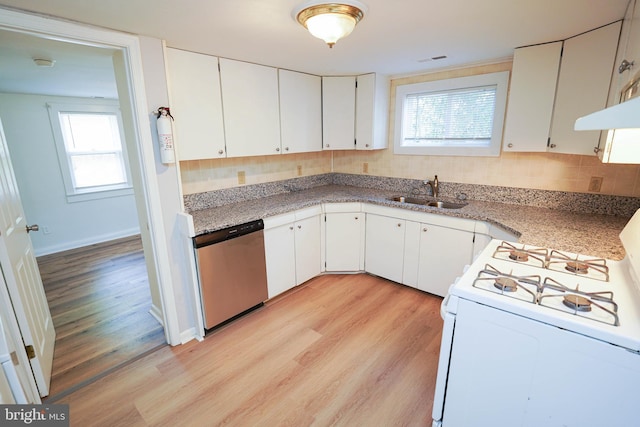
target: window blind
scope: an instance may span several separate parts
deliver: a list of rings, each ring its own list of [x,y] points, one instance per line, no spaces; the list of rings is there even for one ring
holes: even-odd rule
[[[432,92],[408,94],[405,99],[403,126],[403,145],[412,146],[488,146],[491,141],[496,100],[496,85]]]

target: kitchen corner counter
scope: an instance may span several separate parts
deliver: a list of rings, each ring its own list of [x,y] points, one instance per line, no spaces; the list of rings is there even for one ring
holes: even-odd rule
[[[281,214],[324,203],[359,202],[489,222],[519,236],[519,241],[530,245],[546,247],[597,257],[618,260],[624,258],[624,250],[618,236],[630,218],[624,217],[589,213],[585,214],[571,212],[563,210],[494,202],[469,200],[467,205],[459,209],[445,209],[391,201],[387,199],[399,194],[395,191],[384,190],[343,185],[330,184],[297,191],[293,191],[190,212],[193,217],[196,236],[242,223]]]

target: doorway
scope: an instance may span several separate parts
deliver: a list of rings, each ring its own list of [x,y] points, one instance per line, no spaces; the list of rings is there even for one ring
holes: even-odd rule
[[[46,39],[53,38],[64,40],[68,43],[81,45],[92,44],[97,47],[102,40],[108,40],[108,45],[120,50],[114,66],[116,72],[125,81],[123,113],[126,117],[128,132],[134,147],[130,147],[135,168],[133,172],[136,191],[136,202],[140,216],[141,230],[146,262],[149,267],[149,278],[160,296],[162,311],[158,314],[165,326],[167,340],[173,344],[177,343],[177,325],[175,321],[175,304],[172,298],[164,298],[166,287],[171,285],[166,268],[160,266],[169,264],[167,251],[159,245],[165,240],[159,194],[153,183],[155,175],[153,150],[143,144],[150,139],[150,135],[138,130],[141,122],[139,118],[142,109],[139,100],[134,99],[132,88],[137,87],[137,93],[144,93],[140,88],[140,66],[129,66],[132,55],[135,63],[140,54],[132,37],[127,35],[107,34],[100,30],[89,30],[67,23],[56,23],[46,19],[34,17],[0,9],[0,29],[33,34]],[[80,39],[93,41],[89,42],[79,42]],[[42,34],[51,34],[43,37]],[[68,33],[74,36],[69,38]]]

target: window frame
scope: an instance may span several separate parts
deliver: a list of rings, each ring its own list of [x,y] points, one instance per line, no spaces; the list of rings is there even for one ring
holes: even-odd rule
[[[509,76],[509,71],[498,72],[471,76],[401,85],[396,86],[394,142],[394,154],[407,155],[465,156],[499,156],[501,151],[503,128],[505,116],[507,99]],[[457,146],[453,145],[436,147],[430,146],[420,147],[403,145],[403,123],[405,99],[408,95],[435,92],[457,91],[463,89],[491,86],[496,86],[495,105],[491,138],[489,146]]]
[[[59,165],[65,189],[66,196],[68,203],[129,195],[134,193],[132,180],[121,113],[118,105],[97,102],[92,104],[54,103],[47,103],[47,108],[49,113]],[[122,158],[124,165],[125,183],[78,188],[74,187],[74,180],[72,174],[72,165],[66,148],[60,114],[94,114],[115,115],[120,136]]]

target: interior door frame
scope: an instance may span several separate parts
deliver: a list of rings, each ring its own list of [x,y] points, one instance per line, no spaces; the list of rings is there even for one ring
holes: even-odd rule
[[[163,225],[162,207],[155,166],[154,144],[150,129],[149,114],[147,110],[141,51],[139,40],[136,36],[57,20],[0,8],[0,29],[8,31],[17,31],[41,37],[72,43],[121,49],[122,65],[125,69],[127,84],[125,91],[128,96],[119,101],[130,111],[132,145],[135,146],[135,158],[130,158],[133,174],[139,173],[140,188],[134,190],[144,198],[147,223],[140,226],[149,228],[155,270],[161,297],[165,336],[168,343],[174,345],[181,344],[177,309],[172,287],[171,264],[166,242],[166,234]]]

